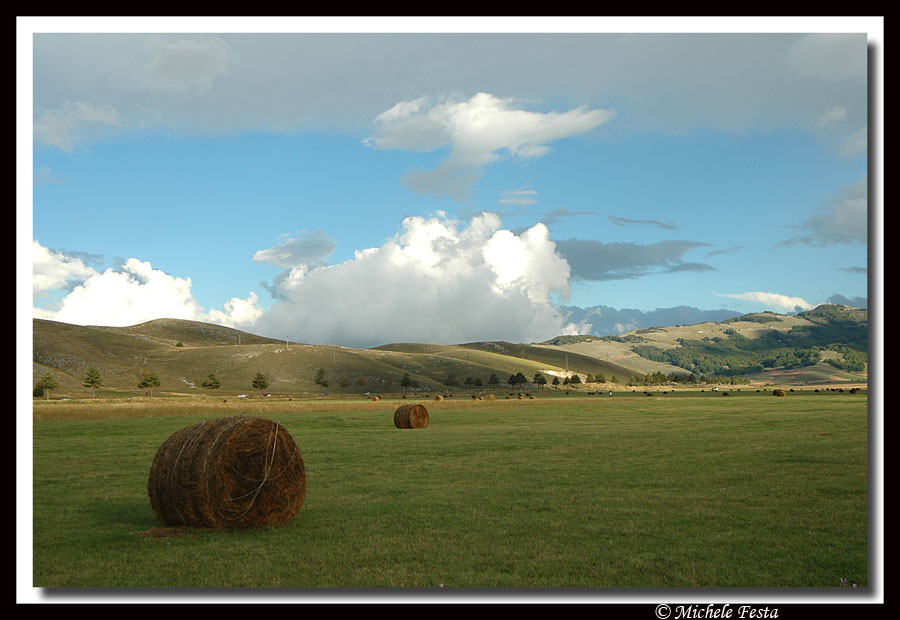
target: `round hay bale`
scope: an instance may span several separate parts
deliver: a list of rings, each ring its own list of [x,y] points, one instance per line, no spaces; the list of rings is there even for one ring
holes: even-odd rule
[[[426,408],[422,404],[409,405],[402,405],[395,411],[394,418],[394,423],[397,428],[426,428],[429,422],[429,416]]]
[[[381,400],[380,396],[372,396],[371,399],[373,401],[379,401]]]
[[[773,395],[779,397],[785,397],[786,395],[784,391],[779,389],[777,389],[773,391]]]
[[[185,526],[223,529],[237,529],[288,524],[303,506],[306,492],[306,472],[301,452],[286,428],[270,420],[256,417],[234,416],[201,422],[177,431],[158,448],[149,473],[148,490],[151,505],[163,523],[170,526]]]
[[[434,397],[434,401],[439,401],[437,402],[443,401],[444,397],[441,395],[435,395]]]
[[[495,394],[491,393],[492,394],[488,394],[485,396],[485,400],[489,401],[493,401],[497,399],[496,398]]]

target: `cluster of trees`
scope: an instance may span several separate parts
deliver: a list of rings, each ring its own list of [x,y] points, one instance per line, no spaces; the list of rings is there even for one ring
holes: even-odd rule
[[[59,388],[59,383],[52,374],[46,372],[38,381],[35,385],[33,396],[49,399],[51,392]],[[95,367],[91,365],[87,370],[82,382],[83,387],[91,389],[92,398],[96,398],[96,389],[102,386],[102,379],[99,370]]]
[[[848,346],[834,345],[827,347],[841,354],[844,359],[830,358],[826,360],[827,363],[839,369],[854,372],[861,372],[866,369],[867,361],[867,353]]]
[[[822,360],[822,349],[830,349],[841,352],[843,359],[826,361],[836,366],[849,370],[860,371],[865,369],[867,345],[867,326],[865,322],[838,319],[829,315],[824,318],[825,323],[795,327],[788,331],[770,331],[757,338],[748,338],[732,329],[725,330],[726,337],[708,337],[701,340],[678,339],[680,346],[668,349],[647,345],[634,346],[633,351],[645,358],[674,365],[696,374],[712,374],[729,377],[759,372],[766,368],[780,368],[791,369],[813,365]],[[824,320],[820,317],[809,315],[811,319]]]

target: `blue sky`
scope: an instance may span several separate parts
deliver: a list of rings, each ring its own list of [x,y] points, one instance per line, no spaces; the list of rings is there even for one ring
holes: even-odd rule
[[[866,306],[869,282],[867,212],[880,233],[880,207],[868,203],[869,77],[866,70],[866,39],[880,36],[881,21],[847,19],[785,25],[787,32],[745,34],[726,23],[705,34],[622,34],[596,26],[597,33],[420,34],[412,25],[407,33],[356,33],[238,34],[163,21],[153,31],[119,34],[78,23],[33,36],[32,97],[23,116],[30,121],[30,206],[20,192],[19,212],[31,207],[32,316],[82,324],[126,325],[165,316],[211,321],[294,341],[366,346],[398,341],[460,342],[491,339],[534,341],[565,333],[608,333],[641,326],[641,313],[689,306],[700,322],[709,310],[795,312],[834,300]],[[611,323],[612,310],[635,309],[630,322]]]

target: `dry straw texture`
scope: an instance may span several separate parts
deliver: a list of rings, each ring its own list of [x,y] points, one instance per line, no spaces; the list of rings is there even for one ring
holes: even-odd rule
[[[288,524],[301,509],[306,493],[306,473],[301,453],[294,440],[285,428],[268,419],[243,416],[235,416],[206,421],[179,430],[159,447],[150,470],[148,488],[151,504],[164,525],[232,529]]]
[[[422,404],[408,405],[402,405],[394,412],[394,423],[397,428],[426,428],[429,422],[429,415],[426,408]]]

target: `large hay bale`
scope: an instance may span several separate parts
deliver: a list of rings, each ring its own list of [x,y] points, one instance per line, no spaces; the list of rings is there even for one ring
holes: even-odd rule
[[[491,393],[492,394],[488,394],[485,396],[485,400],[489,401],[493,401],[497,399],[496,398],[495,394]]]
[[[777,390],[773,390],[773,395],[779,397],[785,397],[786,395],[784,391],[779,389],[775,389]]]
[[[201,422],[177,431],[158,448],[150,470],[148,488],[151,505],[164,524],[172,526],[181,525],[221,529],[235,529],[288,524],[301,509],[306,493],[306,473],[301,453],[294,440],[285,428],[273,421],[257,417],[235,416]]]
[[[434,397],[434,401],[441,402],[439,401],[443,401],[444,397],[441,395],[435,395]]]
[[[394,418],[394,423],[397,428],[426,428],[429,422],[429,416],[426,408],[422,404],[409,405],[402,405],[395,411]]]

